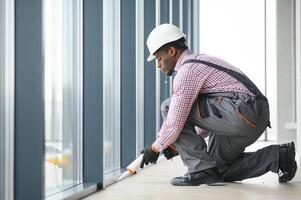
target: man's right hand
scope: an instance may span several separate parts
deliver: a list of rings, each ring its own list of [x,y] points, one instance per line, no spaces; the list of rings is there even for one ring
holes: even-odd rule
[[[168,160],[178,155],[179,155],[177,151],[174,149],[170,147],[167,147],[167,148],[162,151],[162,152],[167,160]]]

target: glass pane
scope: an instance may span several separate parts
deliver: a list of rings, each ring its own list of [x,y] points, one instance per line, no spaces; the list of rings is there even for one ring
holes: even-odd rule
[[[13,131],[14,109],[13,111],[14,103],[14,35],[14,2],[7,0],[0,0],[0,200],[4,199],[8,200],[13,199],[13,163],[14,159],[13,154],[14,154],[13,149],[14,149],[13,142],[14,135]]]
[[[4,78],[5,70],[5,57],[4,50],[5,46],[3,45],[5,40],[4,27],[4,17],[3,13],[5,13],[4,10],[4,0],[0,0],[0,52],[0,200],[4,200],[4,172],[5,166],[4,161],[5,157],[5,142],[4,144],[5,138],[5,110],[4,111],[5,105],[5,76]]]
[[[79,1],[69,0],[44,0],[44,25],[45,69],[45,147],[46,151],[45,160],[45,175],[46,179],[45,183],[46,195],[50,195],[65,188],[73,186],[81,182],[81,159],[82,149],[81,147],[82,141],[82,85],[81,40],[79,39],[81,34],[79,25],[82,19],[79,11],[82,7],[80,6]]]
[[[114,177],[120,168],[120,0],[104,0],[103,11],[103,25],[104,29],[103,36],[103,46],[105,50],[103,53],[103,60],[104,72],[103,80],[104,86],[103,90],[104,94],[104,115],[103,119],[104,131],[104,185],[110,184],[112,182]]]

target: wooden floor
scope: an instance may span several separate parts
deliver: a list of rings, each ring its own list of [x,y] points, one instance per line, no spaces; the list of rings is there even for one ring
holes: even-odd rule
[[[279,184],[277,174],[269,173],[257,178],[249,179],[239,182],[222,184],[218,186],[211,186],[205,185],[189,187],[177,187],[170,184],[171,179],[176,176],[181,176],[187,172],[178,155],[178,157],[172,161],[168,161],[162,158],[158,163],[137,172],[137,174],[131,176],[119,182],[115,183],[100,191],[84,199],[89,200],[152,200],[156,199],[173,200],[183,199],[188,200],[236,200],[262,200],[301,200],[301,188],[300,171],[297,171],[297,178],[291,182],[286,184]]]

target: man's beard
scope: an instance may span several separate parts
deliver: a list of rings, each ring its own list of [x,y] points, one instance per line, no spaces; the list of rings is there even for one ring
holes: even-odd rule
[[[168,76],[172,76],[174,72],[174,70],[172,70],[167,73],[165,74]]]

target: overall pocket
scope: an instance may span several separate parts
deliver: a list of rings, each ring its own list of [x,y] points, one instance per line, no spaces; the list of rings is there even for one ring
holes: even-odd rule
[[[244,104],[246,103],[241,102],[241,103],[236,110],[237,113],[240,118],[249,125],[254,128],[256,128],[256,123],[257,119],[256,114],[250,105]]]

